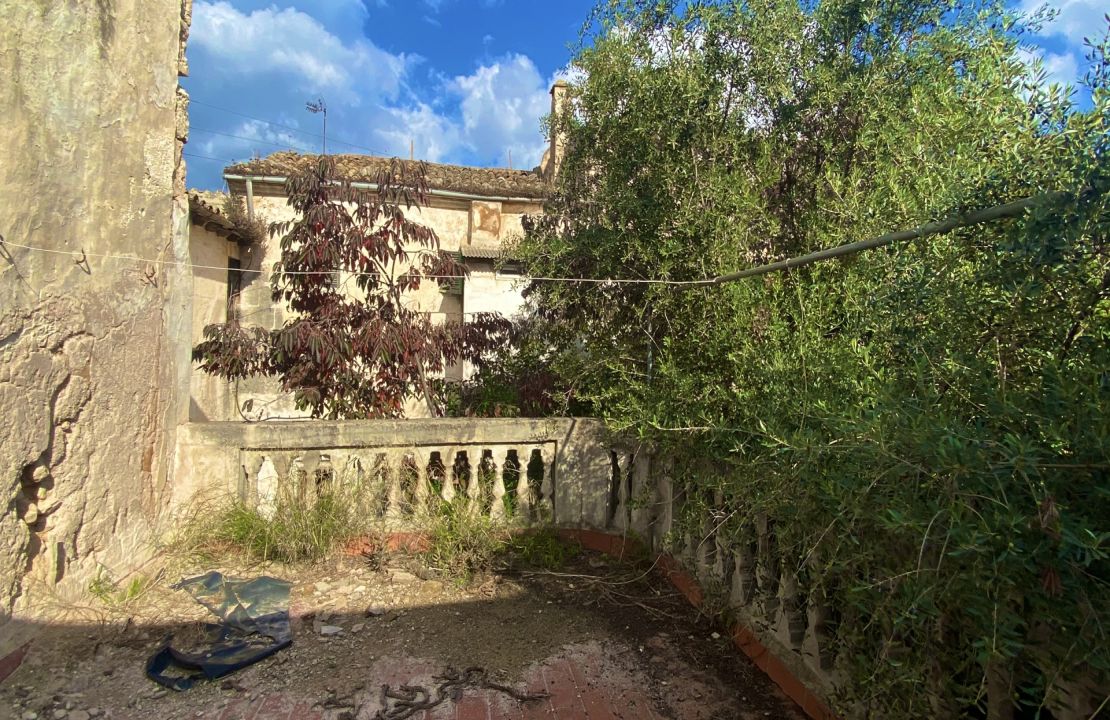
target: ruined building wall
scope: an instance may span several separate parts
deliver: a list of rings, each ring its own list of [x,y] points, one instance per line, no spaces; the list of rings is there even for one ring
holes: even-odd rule
[[[0,230],[5,242],[0,249],[0,490],[4,511],[0,519],[0,647],[7,619],[34,609],[38,597],[80,597],[101,564],[121,577],[149,556],[168,499],[174,430],[187,414],[191,280],[174,264],[187,256],[187,210],[181,149],[187,130],[186,95],[178,88],[190,13],[189,0],[4,0],[0,5]],[[126,256],[135,260],[107,259],[100,255]]]

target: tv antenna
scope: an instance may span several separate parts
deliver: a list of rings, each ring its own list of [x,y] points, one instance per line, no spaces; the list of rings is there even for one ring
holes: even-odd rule
[[[315,102],[306,102],[306,109],[314,114],[323,113],[322,154],[326,155],[326,124],[327,110],[325,102],[322,98],[318,98]]]

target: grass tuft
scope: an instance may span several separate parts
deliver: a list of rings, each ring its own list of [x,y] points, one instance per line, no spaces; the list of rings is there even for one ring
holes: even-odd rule
[[[259,509],[240,500],[207,503],[197,508],[192,517],[183,524],[172,546],[194,557],[212,560],[239,553],[257,560],[297,563],[314,562],[326,558],[347,542],[370,533],[373,514],[368,512],[353,494],[341,491],[324,491],[310,503],[291,497],[280,497],[270,517]]]

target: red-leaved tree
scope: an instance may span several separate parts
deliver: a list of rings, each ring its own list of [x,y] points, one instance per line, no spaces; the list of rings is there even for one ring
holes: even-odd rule
[[[296,220],[270,225],[271,235],[281,235],[281,259],[275,263],[271,280],[272,300],[289,308],[291,317],[277,330],[241,326],[237,320],[205,327],[204,340],[193,349],[193,357],[204,371],[231,380],[262,375],[279,377],[284,391],[292,392],[298,408],[309,410],[313,416],[335,419],[401,417],[407,398],[423,398],[437,412],[441,405],[436,377],[447,366],[463,359],[476,360],[485,352],[501,344],[511,324],[499,315],[488,313],[437,323],[427,314],[413,309],[411,293],[429,281],[444,285],[466,277],[466,268],[441,250],[434,230],[409,218],[410,211],[427,204],[428,191],[423,164],[411,168],[396,160],[375,179],[376,190],[358,188],[337,175],[334,159],[323,155],[312,170],[291,176],[285,186],[289,204],[296,212]]]

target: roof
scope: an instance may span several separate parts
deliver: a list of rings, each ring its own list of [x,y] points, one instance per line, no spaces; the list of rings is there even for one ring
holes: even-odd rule
[[[502,168],[484,168],[434,163],[423,163],[429,188],[470,194],[478,196],[524,198],[540,200],[547,196],[548,186],[537,170],[527,171]],[[320,156],[288,152],[278,152],[264,158],[259,158],[229,166],[225,170],[226,174],[234,175],[284,177],[291,173],[312,168]],[[380,173],[389,169],[394,158],[365,155],[340,154],[332,156],[342,177],[352,181],[374,182]],[[408,171],[422,163],[417,161],[396,160]]]
[[[210,203],[223,195],[194,190],[188,192],[190,216],[190,221],[194,224],[216,233],[221,236],[240,243],[248,242],[246,238],[242,236],[238,229],[220,210]]]
[[[497,260],[503,257],[501,249],[497,247],[489,247],[466,245],[460,246],[460,252],[463,258],[486,259]]]

